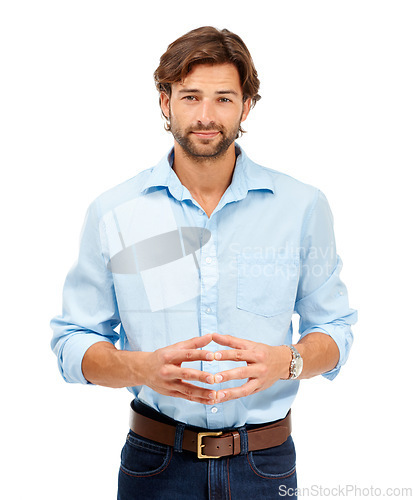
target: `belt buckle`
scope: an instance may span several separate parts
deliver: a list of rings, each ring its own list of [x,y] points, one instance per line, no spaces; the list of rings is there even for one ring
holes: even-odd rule
[[[206,445],[202,444],[202,439],[207,436],[218,436],[222,435],[222,431],[219,432],[202,432],[198,433],[197,438],[197,456],[199,459],[220,458],[219,456],[209,456],[202,454],[202,448]]]

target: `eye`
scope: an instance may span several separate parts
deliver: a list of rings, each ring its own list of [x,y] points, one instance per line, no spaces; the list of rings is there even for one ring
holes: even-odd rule
[[[190,101],[194,101],[196,100],[196,96],[192,95],[186,95],[188,96],[184,96],[183,99],[184,100]]]
[[[221,102],[225,102],[223,103],[231,102],[231,100],[225,97],[223,97],[218,100]]]

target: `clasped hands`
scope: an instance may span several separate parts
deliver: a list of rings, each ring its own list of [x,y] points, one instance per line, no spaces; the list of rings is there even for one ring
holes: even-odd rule
[[[145,371],[145,384],[160,394],[181,398],[209,405],[223,402],[247,396],[268,388],[279,379],[288,378],[291,355],[289,348],[285,346],[272,346],[243,339],[228,335],[213,333],[174,344],[146,354]],[[220,372],[214,375],[200,370],[181,366],[183,362],[200,361],[214,361],[221,361],[228,360],[247,363],[246,365]],[[218,390],[203,388],[190,383],[190,381],[196,381],[212,385],[239,379],[247,379],[246,383],[238,387]],[[212,341],[229,348],[213,352],[201,348],[205,347]]]

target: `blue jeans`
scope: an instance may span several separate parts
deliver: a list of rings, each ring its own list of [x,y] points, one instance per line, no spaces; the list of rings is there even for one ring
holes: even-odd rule
[[[133,432],[129,431],[121,456],[118,487],[118,500],[152,499],[173,500],[217,500],[276,499],[280,498],[295,499],[295,491],[297,487],[295,465],[295,449],[291,435],[281,446],[258,451],[248,451],[248,441],[245,427],[237,429],[241,436],[241,455],[212,459],[198,459],[194,453],[182,450],[182,432],[178,432],[174,447],[163,445],[139,436]]]

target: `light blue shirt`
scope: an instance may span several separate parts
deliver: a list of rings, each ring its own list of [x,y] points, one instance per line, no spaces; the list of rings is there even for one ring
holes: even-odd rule
[[[339,277],[342,264],[336,252],[331,210],[323,193],[282,173],[257,165],[236,145],[237,159],[232,181],[210,218],[182,184],[171,167],[173,163],[173,149],[156,165],[101,195],[90,205],[83,228],[78,261],[70,271],[64,285],[62,314],[50,322],[54,331],[52,345],[62,377],[68,382],[87,383],[81,369],[82,358],[87,349],[97,341],[120,342],[119,349],[150,351],[194,337],[216,332],[277,346],[292,343],[292,313],[300,315],[299,332],[301,337],[316,331],[330,335],[339,347],[340,355],[338,365],[324,376],[333,380],[347,359],[353,338],[350,325],[357,321],[357,312],[349,307],[346,287]],[[210,406],[158,394],[145,385],[128,388],[140,400],[168,416],[186,423],[207,428],[224,428],[272,421],[284,417],[294,401],[299,385],[298,381],[280,380],[264,391],[239,399]],[[235,367],[238,363],[230,361],[199,362],[187,365],[213,374]],[[203,387],[223,389],[244,384],[245,379]],[[223,348],[212,342],[205,348],[214,351]]]

